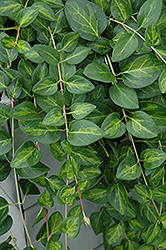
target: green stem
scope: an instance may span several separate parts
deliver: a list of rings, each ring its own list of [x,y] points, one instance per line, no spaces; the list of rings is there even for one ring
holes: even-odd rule
[[[18,30],[18,26],[13,26],[15,27],[0,27],[0,30],[4,31],[9,30],[14,30],[12,29]]]
[[[110,20],[117,23],[130,30],[133,32],[138,36],[145,42],[145,38],[139,33],[135,30],[129,26],[123,23],[121,23],[121,22],[114,19],[110,18]],[[166,65],[166,60],[161,56],[153,46],[151,46],[151,48],[159,57]]]
[[[111,70],[112,73],[115,77],[116,75],[116,74],[112,65],[112,63],[108,54],[106,54],[106,57]],[[116,82],[117,82],[117,81],[116,80]]]
[[[161,216],[163,206],[163,202],[161,202],[160,205],[160,214]],[[159,147],[162,152],[162,145],[160,139],[159,141]],[[162,184],[164,187],[165,183],[165,177],[163,177],[162,180]],[[164,167],[163,168],[164,170]]]
[[[25,9],[27,7],[29,0],[27,0],[24,7]]]
[[[19,250],[18,245],[17,247],[16,241],[11,232],[11,230],[9,230],[9,232],[14,243],[14,247],[15,246],[17,250]]]

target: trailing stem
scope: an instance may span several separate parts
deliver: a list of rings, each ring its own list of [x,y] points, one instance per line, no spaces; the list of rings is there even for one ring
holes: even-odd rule
[[[17,198],[19,207],[20,213],[22,219],[23,225],[25,229],[26,233],[30,243],[31,246],[34,250],[34,247],[29,234],[24,218],[22,209],[21,204],[19,190],[17,175],[15,167],[14,169],[14,175],[16,190]],[[12,157],[14,157],[15,150],[14,145],[14,118],[12,118]],[[14,101],[12,97],[12,109],[14,106]]]
[[[128,131],[129,140],[131,141],[134,151],[137,161],[137,162],[141,169],[141,172],[145,185],[148,186],[148,184],[142,168],[140,160],[138,154],[135,144],[134,139],[133,141],[133,137]],[[158,215],[160,216],[160,214],[156,205],[153,199],[151,199],[152,202]],[[127,122],[127,118],[125,112],[125,111],[123,108],[122,110],[124,117],[126,124]]]
[[[161,202],[160,205],[160,215],[162,212],[163,202]],[[159,147],[162,152],[162,145],[160,139],[159,141]],[[164,187],[165,183],[165,177],[163,177],[162,180],[162,184]],[[164,166],[163,169],[164,171]]]
[[[14,247],[15,246],[17,250],[19,250],[18,246],[17,245],[16,241],[11,232],[11,230],[9,230],[9,232],[14,243]]]
[[[129,29],[130,30],[136,34],[138,36],[145,42],[145,38],[139,33],[135,30],[129,26],[121,22],[114,19],[110,18],[110,21],[112,21],[121,25],[125,28]],[[159,57],[166,65],[166,61],[158,52],[152,45],[151,48]]]

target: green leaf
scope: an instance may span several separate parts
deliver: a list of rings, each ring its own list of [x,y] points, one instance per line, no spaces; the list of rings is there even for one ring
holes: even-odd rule
[[[12,226],[13,222],[12,218],[9,214],[4,220],[0,222],[0,236],[1,236],[7,232],[9,231]]]
[[[76,47],[78,43],[79,39],[79,33],[77,32],[71,32],[67,33],[63,38],[62,41],[62,49],[60,49],[66,52],[72,52]]]
[[[49,192],[50,193],[54,195],[56,195],[57,191],[63,186],[65,185],[65,183],[59,176],[53,175],[48,178],[47,179],[47,187],[46,187]]]
[[[62,109],[64,104],[65,104],[65,99],[63,95],[59,92],[56,92],[56,93],[50,96],[47,96],[35,95],[36,100],[39,106],[46,112],[48,112],[56,107],[58,107]]]
[[[34,92],[41,95],[51,95],[57,92],[58,88],[57,84],[59,83],[55,81],[57,80],[56,79],[52,77],[46,77],[44,78],[35,84],[32,90]]]
[[[141,245],[137,242],[129,240],[126,240],[123,245],[123,249],[126,250],[132,250],[139,249],[137,248]]]
[[[33,228],[34,226],[35,225],[39,222],[44,218],[45,218],[45,210],[42,206],[40,210],[38,213],[32,226]],[[48,209],[46,209],[46,210],[48,214]]]
[[[147,0],[141,7],[138,13],[137,18],[137,19],[139,23],[140,27],[147,28],[150,24],[154,22],[155,23],[158,19],[161,13],[162,7],[162,0],[154,1],[156,0]]]
[[[158,96],[162,93],[161,92],[159,88],[159,85],[157,81],[154,82],[150,85],[146,87],[138,89],[136,91],[139,99],[148,99],[153,97]]]
[[[68,218],[67,218],[61,222],[60,226],[59,227],[60,231],[64,233],[67,233],[68,238],[70,239],[74,239],[78,234],[80,230],[80,221],[78,216],[72,216]]]
[[[161,225],[160,225],[156,222],[155,224],[151,224],[148,229],[147,232],[146,236],[147,240],[147,244],[149,244],[153,242],[157,237],[159,234],[161,229]]]
[[[1,130],[0,131],[0,155],[3,155],[10,151],[12,147],[12,139],[7,131]]]
[[[43,125],[41,120],[36,120],[29,123],[25,126],[22,128],[21,128],[23,132],[24,133],[29,137],[32,139],[44,144],[49,144],[57,142],[60,138],[60,133],[57,127],[51,126],[45,126]]]
[[[17,13],[22,9],[22,5],[17,1],[9,0],[3,0],[2,2],[1,0],[0,7],[0,16],[8,16],[12,15],[11,16],[16,14]]]
[[[0,198],[0,222],[6,219],[7,215],[8,215],[9,209],[8,203],[5,198],[1,197]]]
[[[38,82],[47,76],[48,76],[48,67],[47,63],[43,62],[45,63],[42,63],[38,64],[38,65],[35,69],[32,76],[32,80],[33,84],[37,83]]]
[[[166,186],[162,185],[159,186],[153,190],[153,199],[158,202],[166,202],[166,195],[165,197],[166,191]]]
[[[165,212],[161,214],[159,218],[159,220],[162,224],[162,228],[165,229],[166,229],[166,212]]]
[[[60,63],[67,62],[65,63],[72,64],[78,64],[84,60],[88,55],[90,53],[91,49],[87,47],[80,46],[78,47],[77,47],[74,49],[75,50],[71,52],[66,54],[66,58],[60,61]]]
[[[35,119],[40,118],[40,117],[37,112],[35,107],[32,102],[26,101],[24,101],[17,105],[13,108],[10,110],[9,115],[14,118],[20,120],[31,120]]]
[[[96,107],[95,105],[89,103],[83,102],[84,103],[78,102],[74,102],[76,103],[72,104],[71,108],[71,112],[70,112],[75,119],[81,119],[83,118],[92,112]]]
[[[32,6],[33,8],[39,11],[39,16],[45,19],[50,21],[54,21],[55,20],[55,16],[54,11],[50,8],[48,4],[41,2],[35,2]]]
[[[142,245],[141,248],[140,246],[138,250],[153,250],[154,249],[153,246],[149,245],[145,244],[147,245]]]
[[[9,112],[10,110],[8,106],[2,103],[0,103],[0,126],[1,126],[5,125],[6,121],[10,118]]]
[[[37,163],[37,164],[31,167],[17,169],[17,174],[22,178],[27,179],[31,179],[36,178],[46,173],[51,169],[42,163],[40,162]]]
[[[37,16],[39,12],[39,10],[35,8],[32,5],[31,7],[27,7],[19,11],[17,15],[15,21],[16,19],[16,21],[19,25],[21,28],[26,27],[31,23],[32,23]]]
[[[36,185],[27,180],[21,179],[19,180],[19,184],[22,190],[24,196],[31,195],[36,195],[40,194],[40,192]]]
[[[29,62],[23,59],[22,58],[19,62],[18,66],[18,70],[20,74],[21,74],[25,77],[27,78],[31,78],[34,70],[35,69],[33,65]]]
[[[26,41],[19,39],[17,43],[16,48],[17,52],[21,53],[25,54],[24,53],[28,52],[31,48],[30,44]]]
[[[66,157],[66,152],[64,152],[63,147],[61,145],[60,141],[57,142],[49,145],[50,149],[50,151],[53,157],[60,162],[64,161]]]
[[[73,181],[73,177],[74,175],[71,162],[69,161],[71,160],[66,160],[61,166],[59,170],[59,177],[62,179],[68,178],[69,182],[71,181],[69,180]]]
[[[7,89],[7,87],[9,84],[9,79],[5,73],[1,70],[0,71],[0,92],[1,92],[5,89]]]
[[[54,201],[52,197],[46,189],[40,196],[38,199],[38,204],[43,207],[46,206],[52,207],[54,205]]]
[[[159,87],[161,91],[162,94],[166,93],[166,69],[164,69],[161,74],[159,78]]]
[[[127,19],[131,17],[132,13],[133,13],[132,8],[128,2],[124,0],[112,0],[111,3],[111,12],[114,18],[120,21],[125,22],[126,20]]]
[[[138,40],[134,33],[132,34],[128,33],[124,33],[118,40],[113,49],[112,56],[112,60],[113,62],[117,62],[123,60],[127,58],[134,53],[134,52],[138,46]]]
[[[136,198],[140,204],[144,205],[148,205],[152,202],[151,201],[153,193],[152,192],[152,188],[150,186],[140,185],[135,185],[134,187],[134,191]]]
[[[102,204],[107,202],[107,196],[106,191],[107,193],[106,186],[102,184],[98,184],[100,185],[97,185],[93,188],[86,191],[84,191],[83,195],[84,195],[86,199],[91,201],[92,202],[99,204]]]
[[[158,45],[162,42],[161,41],[160,31],[158,27],[155,23],[151,23],[153,24],[150,24],[147,28],[145,32],[145,41],[148,46],[150,45],[151,46]]]
[[[6,36],[8,37],[4,37],[1,39],[1,43],[4,48],[9,49],[13,49],[15,47],[15,43],[16,39],[15,37],[10,37]]]
[[[5,49],[0,43],[0,59],[2,62],[9,63],[10,66],[12,62],[17,58],[18,54],[18,52],[14,49],[16,48],[10,49],[11,50]],[[1,32],[0,35],[0,41],[3,37],[7,37],[9,36],[5,33]],[[9,5],[11,2],[10,0]]]
[[[112,113],[108,116],[106,118],[103,122],[101,128],[103,131],[103,137],[105,138],[112,139],[120,137],[124,134],[126,130],[125,127],[124,123],[121,122],[123,121],[121,121],[119,113],[115,112]]]
[[[64,7],[64,5],[62,1],[63,0],[55,0],[57,1],[53,0],[42,0],[43,1],[42,2],[43,2],[49,5],[50,7],[54,8],[58,8],[58,9],[62,7]],[[36,0],[36,2],[41,2],[40,0]]]
[[[41,154],[35,146],[33,142],[32,141],[28,141],[24,143],[23,143],[16,151],[14,156],[11,162],[11,167],[14,168],[18,169],[19,168],[24,168],[33,166],[38,163],[41,159]]]
[[[135,112],[134,112],[133,116],[129,122],[128,120],[126,127],[129,133],[130,133],[134,136],[140,138],[153,138],[157,136],[158,135],[157,128],[156,124],[155,123],[151,117],[144,112],[142,111],[137,111]]]
[[[12,79],[11,83],[9,85],[7,90],[9,98],[18,98],[21,94],[22,90],[22,86],[21,83],[20,78],[16,77],[17,78]]]
[[[107,38],[103,37],[99,37],[98,39],[93,42],[91,42],[87,43],[88,47],[89,47],[96,52],[101,55],[104,55],[110,52],[111,48],[110,47],[109,40]]]
[[[86,180],[90,180],[95,178],[101,174],[101,172],[99,168],[95,166],[90,166],[88,167],[84,167],[79,171],[78,180],[82,180],[80,181]]]
[[[60,108],[56,107],[53,109],[48,113],[47,114],[44,118],[42,123],[43,125],[54,126],[60,126],[64,124],[65,122],[65,120],[63,116],[62,111]]]
[[[11,170],[9,162],[8,162],[4,160],[2,161],[0,161],[0,181],[4,181],[8,176],[9,175]]]
[[[22,39],[26,40],[27,42],[31,42],[35,40],[35,38],[36,34],[34,29],[30,26],[28,26],[23,29],[21,29],[21,35]],[[36,17],[35,21],[37,19]],[[33,24],[32,22],[31,26]]]
[[[123,82],[119,82],[114,84],[109,88],[109,91],[110,97],[113,102],[121,107],[129,109],[135,109],[139,108],[138,99],[137,94],[135,90],[126,86],[125,86]]]
[[[50,238],[46,246],[46,250],[63,250],[63,244],[59,241],[54,241],[54,240]]]
[[[80,36],[81,37],[87,40],[92,41],[96,40],[102,33],[105,29],[107,25],[107,20],[106,16],[102,10],[95,4],[85,0],[86,1],[73,0],[69,0],[65,5],[65,13],[70,26],[74,31],[79,32]]]
[[[151,54],[142,55],[136,58],[135,57],[130,59],[130,62],[125,65],[121,72],[123,81],[125,85],[131,88],[141,88],[149,85],[155,81],[157,79],[161,72],[164,68],[164,64],[160,61],[152,54],[150,53]]]
[[[59,54],[57,50],[50,46],[44,45],[38,44],[40,45],[36,45],[35,48],[35,49],[40,56],[49,64],[53,65],[57,65],[59,61]]]
[[[85,146],[90,144],[98,140],[102,137],[103,134],[102,131],[97,125],[90,121],[84,120],[75,120],[77,121],[72,121],[69,125],[69,134],[68,139],[69,143],[70,143],[75,146]]]
[[[122,214],[124,214],[127,208],[128,204],[128,198],[126,190],[124,186],[117,182],[118,183],[112,183],[112,184],[108,186],[107,191],[107,195],[109,203],[119,212]]]
[[[53,30],[53,34],[61,32],[62,28],[63,30],[64,22],[64,14],[63,10],[59,10],[55,15],[55,21],[51,21],[51,29]]]
[[[81,164],[79,165],[88,166],[99,166],[101,162],[100,161],[98,157],[90,150],[85,148],[80,148],[76,150],[74,150],[73,155],[74,155],[74,159],[79,163]]]
[[[35,63],[40,63],[44,62],[45,59],[41,56],[40,55],[36,50],[36,46],[37,46],[39,45],[34,45],[33,47],[28,50],[24,53],[25,58],[26,58],[31,61]]]
[[[143,164],[143,165],[145,169],[154,169],[160,166],[166,159],[166,155],[163,151],[153,148],[147,148],[147,149],[141,152],[141,157],[144,163]]]
[[[75,75],[71,77],[66,81],[68,82],[64,82],[67,84],[67,89],[70,93],[77,94],[81,94],[89,92],[93,90],[94,89],[94,85],[89,81],[85,78],[81,76],[77,75]]]
[[[119,179],[124,180],[133,180],[139,177],[141,173],[141,171],[142,171],[140,167],[136,162],[134,158],[130,156],[131,157],[126,157],[126,158],[122,160],[117,169],[116,177]]]
[[[132,201],[130,201],[124,214],[123,215],[116,210],[116,209],[111,206],[111,205],[107,207],[107,211],[110,215],[111,217],[116,219],[119,220],[125,221],[129,221],[134,218],[136,217],[136,212],[134,207],[131,202]]]
[[[125,233],[125,229],[124,226],[123,226],[119,223],[120,224],[115,223],[113,224],[107,228],[107,229],[104,235],[106,240],[109,245],[113,245],[119,242],[123,239]]]
[[[109,66],[103,63],[102,64],[96,63],[91,63],[89,64],[85,67],[85,68],[83,72],[85,76],[86,75],[89,78],[95,80],[100,81],[104,83],[109,83],[114,82],[116,78],[115,77],[110,71],[109,67],[107,67]]]
[[[65,199],[74,195],[75,193],[75,186],[71,187],[67,185],[63,186],[58,190],[57,196],[61,199],[65,198]]]

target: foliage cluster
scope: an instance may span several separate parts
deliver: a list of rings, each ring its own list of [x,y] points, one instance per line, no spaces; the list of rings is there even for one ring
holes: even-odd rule
[[[11,108],[0,102],[0,182],[4,181],[12,170],[17,192],[18,204],[21,214],[27,195],[36,195],[41,210],[37,216],[33,226],[42,220],[44,224],[36,234],[36,240],[42,242],[42,247],[35,247],[29,236],[23,216],[22,220],[28,235],[30,246],[26,250],[35,249],[60,250],[64,248],[69,249],[66,242],[63,247],[60,237],[63,232],[68,238],[73,239],[78,235],[82,223],[87,225],[91,224],[95,234],[103,234],[104,246],[106,250],[133,250],[137,249],[146,250],[166,249],[166,200],[165,171],[166,149],[166,71],[165,67],[166,59],[166,1],[158,0],[66,0],[2,0],[0,4],[0,94],[6,94],[11,101]],[[62,163],[58,176],[49,174],[50,168],[41,162],[40,144],[46,145],[55,159]],[[0,235],[5,234],[12,226],[13,222],[9,212],[10,205],[4,197],[0,197]],[[100,211],[91,213],[90,220],[86,217],[82,202],[82,198],[101,205]],[[64,205],[69,210],[64,219],[59,211],[55,212],[47,217],[47,210],[54,205],[53,195],[59,204]],[[15,135],[14,131],[19,128],[29,139],[15,151],[14,145]],[[15,244],[14,249],[18,249],[17,242],[12,236],[0,245],[0,249],[13,249],[12,238]],[[23,201],[20,200],[19,187],[21,187]],[[80,198],[80,205],[74,206]],[[65,140],[60,136],[65,133]]]

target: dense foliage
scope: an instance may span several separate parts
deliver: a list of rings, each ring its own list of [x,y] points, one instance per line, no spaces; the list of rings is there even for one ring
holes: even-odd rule
[[[158,0],[88,0],[1,0],[0,8],[0,92],[11,99],[11,108],[0,102],[0,181],[4,182],[12,169],[16,187],[19,208],[22,212],[19,190],[21,186],[23,203],[27,195],[35,193],[41,209],[35,220],[34,225],[43,219],[43,224],[40,230],[36,234],[36,240],[42,242],[42,248],[36,247],[28,237],[30,246],[24,249],[39,249],[56,250],[67,249],[67,245],[62,244],[60,236],[65,232],[71,240],[79,234],[81,224],[91,225],[96,235],[102,233],[105,250],[126,250],[147,250],[166,249],[166,200],[165,171],[166,149],[166,71],[165,67],[166,59],[166,1]],[[46,144],[55,159],[62,163],[58,176],[49,174],[49,167],[42,163],[41,159],[40,144]],[[0,197],[0,235],[5,234],[12,226],[13,222],[9,212],[10,205],[4,197]],[[86,199],[90,201],[101,205],[100,211],[92,213],[89,221],[83,208],[82,199]],[[68,214],[63,218],[60,212],[56,211],[47,218],[47,209],[54,206],[54,195],[59,204],[68,207]],[[15,137],[14,132],[18,128],[30,138],[15,151],[14,144]],[[13,249],[11,238],[0,244],[0,249]],[[80,198],[81,205],[74,206]],[[18,249],[16,240],[14,248]],[[42,187],[42,193],[37,187]]]

